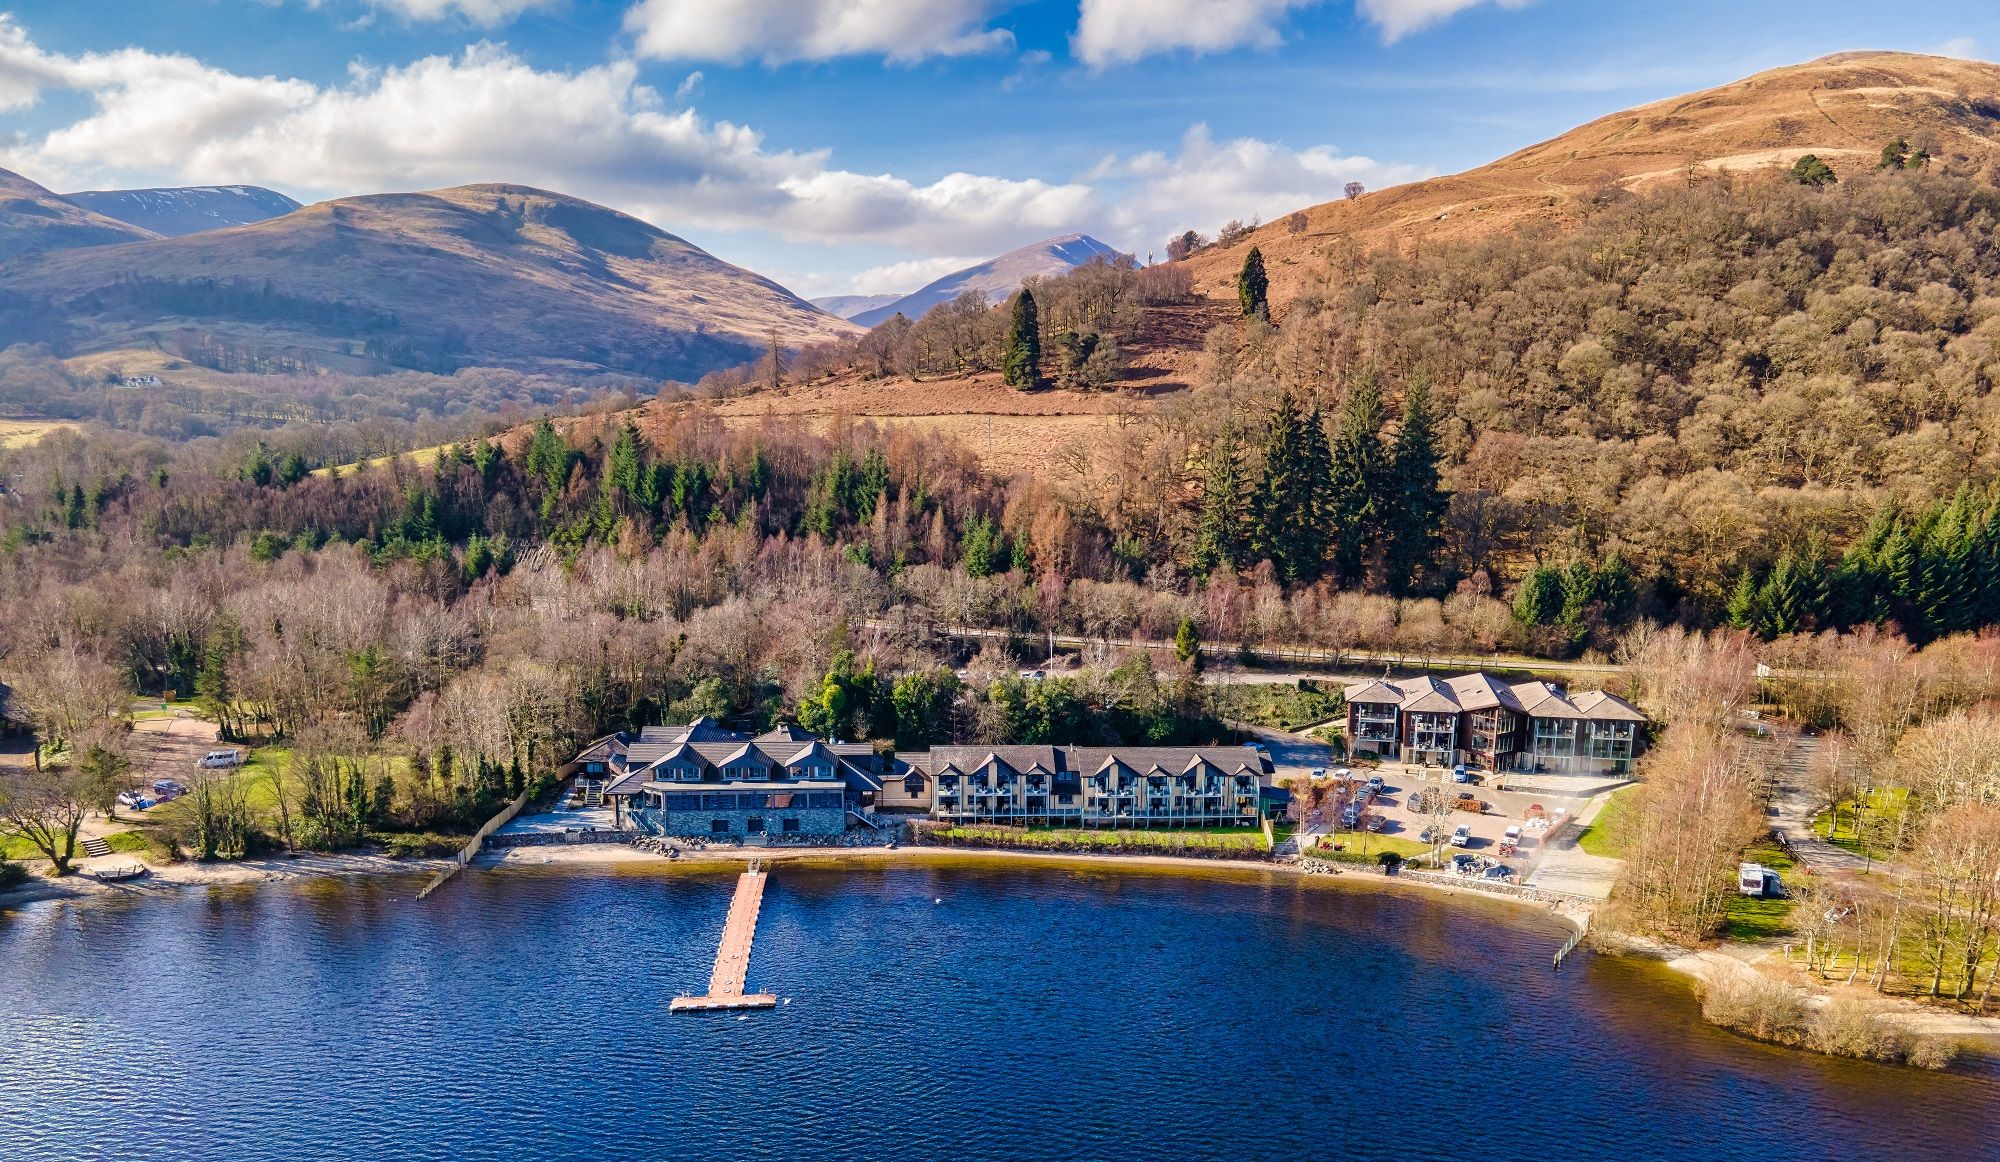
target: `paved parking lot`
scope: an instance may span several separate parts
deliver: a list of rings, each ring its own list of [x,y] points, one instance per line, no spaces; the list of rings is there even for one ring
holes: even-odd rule
[[[1454,784],[1448,771],[1385,765],[1373,772],[1383,776],[1388,791],[1374,800],[1367,810],[1384,820],[1376,834],[1417,842],[1430,817],[1411,811],[1408,805],[1413,793],[1424,788],[1437,789],[1452,799],[1467,791],[1485,804],[1484,812],[1452,811],[1449,826],[1469,825],[1472,837],[1463,852],[1501,861],[1498,848],[1507,827],[1524,824],[1530,806],[1540,805],[1548,815],[1562,809],[1574,816],[1588,800],[1536,793],[1500,791],[1473,784]],[[1516,855],[1503,861],[1525,878],[1534,872],[1545,852],[1539,835],[1525,831]],[[1326,843],[1360,842],[1360,833],[1339,828],[1337,808],[1330,807],[1323,812],[1329,817],[1311,831],[1327,835]]]

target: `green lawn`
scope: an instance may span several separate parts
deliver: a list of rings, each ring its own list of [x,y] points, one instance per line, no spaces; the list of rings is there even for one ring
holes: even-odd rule
[[[1616,836],[1616,821],[1624,811],[1629,810],[1630,796],[1635,788],[1627,787],[1613,793],[1600,810],[1590,826],[1584,828],[1578,835],[1578,846],[1587,854],[1607,858],[1623,858],[1623,846]]]
[[[1302,689],[1295,683],[1274,683],[1270,684],[1230,684],[1216,689],[1217,711],[1227,718],[1289,730],[1328,721],[1341,714],[1341,698],[1336,694],[1317,689]]]
[[[1893,836],[1897,822],[1907,809],[1908,791],[1903,788],[1878,788],[1868,795],[1861,811],[1857,814],[1855,800],[1843,802],[1836,813],[1821,812],[1811,823],[1813,834],[1836,846],[1857,854],[1882,858],[1886,846],[1885,839]],[[1828,826],[1830,813],[1838,821],[1829,837]]]
[[[1420,841],[1394,836],[1365,834],[1360,832],[1342,832],[1332,836],[1321,836],[1321,845],[1303,853],[1313,858],[1342,862],[1374,863],[1381,852],[1390,851],[1409,859],[1429,855],[1431,846]],[[1343,844],[1344,850],[1336,851],[1332,848],[1335,843]]]
[[[1792,933],[1790,916],[1796,902],[1789,899],[1758,898],[1732,895],[1726,905],[1725,938],[1733,940],[1752,941],[1784,938]],[[1752,846],[1743,853],[1742,861],[1759,863],[1780,875],[1788,884],[1792,882],[1796,864],[1784,849],[1774,844],[1766,843]]]
[[[1077,851],[1134,849],[1147,850],[1178,847],[1192,849],[1264,853],[1267,849],[1261,827],[1219,827],[1151,830],[1143,829],[1102,830],[1061,827],[1037,827],[1019,828],[984,825],[963,825],[942,830],[941,837],[969,842],[988,842],[998,846],[1038,848]]]

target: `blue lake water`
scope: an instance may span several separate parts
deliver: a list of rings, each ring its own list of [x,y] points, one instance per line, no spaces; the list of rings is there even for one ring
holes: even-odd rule
[[[671,996],[704,988],[734,877],[573,871],[475,871],[419,904],[415,878],[199,889],[141,900],[39,903],[0,916],[0,1160],[79,1159],[1263,1159],[1649,1159],[2000,1158],[2000,1070],[1982,1063],[1941,1076],[1808,1056],[1747,1042],[1701,1023],[1687,987],[1655,965],[1582,955],[1560,976],[1547,963],[1566,930],[1550,919],[1489,905],[1253,873],[1196,877],[971,863],[864,870],[777,868],[766,894],[749,984],[792,1000],[770,1013],[666,1015]]]

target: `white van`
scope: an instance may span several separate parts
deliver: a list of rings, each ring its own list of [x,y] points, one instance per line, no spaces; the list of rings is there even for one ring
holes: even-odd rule
[[[1760,864],[1752,862],[1744,862],[1739,865],[1739,894],[1749,897],[1763,897],[1766,892],[1766,879],[1770,873]]]
[[[207,769],[226,769],[241,765],[243,760],[241,751],[233,749],[209,751],[199,762],[198,766]]]

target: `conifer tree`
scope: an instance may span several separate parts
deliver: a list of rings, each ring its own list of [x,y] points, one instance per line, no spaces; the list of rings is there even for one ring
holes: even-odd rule
[[[1237,288],[1242,314],[1246,317],[1268,317],[1268,280],[1263,259],[1259,247],[1253,246],[1246,255],[1237,280]]]
[[[1384,519],[1387,584],[1392,594],[1403,596],[1423,590],[1424,575],[1434,570],[1448,498],[1441,485],[1427,381],[1420,377],[1413,381],[1406,395],[1402,425],[1392,450],[1387,473],[1390,485]]]
[[[1317,410],[1302,414],[1295,398],[1288,393],[1282,397],[1268,429],[1261,476],[1255,493],[1251,550],[1253,557],[1270,560],[1287,583],[1311,583],[1323,573],[1326,553],[1325,504],[1328,480],[1320,457],[1314,450],[1315,433],[1321,428]],[[1317,436],[1319,447],[1324,448],[1323,432]]]
[[[1380,437],[1382,414],[1379,388],[1372,372],[1359,378],[1344,400],[1331,448],[1331,483],[1328,496],[1333,562],[1341,583],[1358,586],[1364,579],[1368,560],[1379,539],[1386,468]]]
[[[1564,599],[1562,573],[1551,566],[1538,565],[1524,577],[1514,601],[1513,612],[1517,621],[1526,626],[1542,626],[1554,624],[1561,615]]]
[[[1003,359],[1003,373],[1006,384],[1021,390],[1034,390],[1041,382],[1040,361],[1041,355],[1037,304],[1030,289],[1024,288],[1015,296],[1011,311],[1008,336]]]
[[[1243,561],[1246,548],[1246,529],[1242,455],[1239,435],[1233,425],[1225,429],[1208,455],[1200,511],[1191,558],[1192,568],[1205,575],[1220,569],[1233,568]]]

